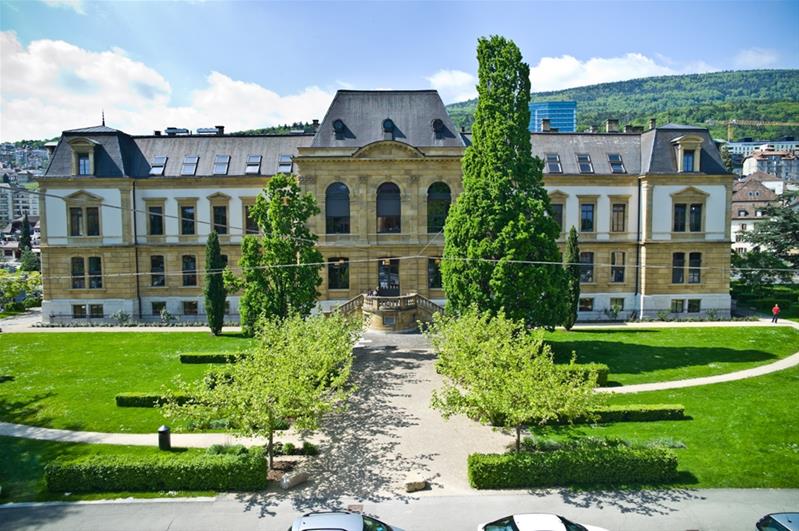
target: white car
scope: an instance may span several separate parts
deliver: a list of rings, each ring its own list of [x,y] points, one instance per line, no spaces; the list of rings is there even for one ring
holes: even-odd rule
[[[312,512],[296,518],[291,527],[288,531],[326,531],[330,530],[339,531],[403,531],[402,529],[390,526],[374,518],[358,513],[346,511],[338,511],[334,512]]]
[[[583,524],[574,523],[561,516],[555,514],[541,513],[529,513],[508,516],[494,521],[482,524],[478,526],[478,531],[608,531],[600,527]]]

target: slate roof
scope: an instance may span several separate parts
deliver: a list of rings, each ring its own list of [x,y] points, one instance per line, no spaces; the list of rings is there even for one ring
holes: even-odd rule
[[[700,154],[700,172],[707,174],[729,174],[721,159],[720,153],[707,129],[698,127],[670,124],[645,131],[641,136],[641,173],[677,173],[676,151],[674,147],[673,141],[681,136],[689,134],[703,138]]]
[[[69,130],[64,131],[64,133],[87,134],[120,133],[121,131],[108,127],[104,125],[99,125],[97,126],[92,126],[88,127]]]
[[[546,161],[546,153],[555,153],[559,155],[563,174],[580,174],[577,158],[577,153],[589,155],[594,169],[593,174],[624,175],[612,173],[607,155],[612,154],[621,154],[626,174],[640,175],[641,136],[637,134],[613,133],[531,133],[532,154]],[[544,173],[549,174],[545,164]]]
[[[68,142],[71,138],[85,138],[95,143],[94,156],[95,176],[102,177],[121,177],[128,174],[123,153],[127,152],[130,144],[128,135],[119,131],[102,126],[72,130],[64,132],[55,149],[43,177],[58,176],[70,176],[72,171],[72,150]],[[87,133],[87,130],[100,128],[107,129],[99,132]]]
[[[443,147],[464,147],[464,140],[452,122],[440,97],[436,90],[404,91],[366,91],[338,90],[315,136],[312,147],[360,147],[385,139],[382,125],[385,119],[390,118],[395,124],[394,140],[418,147],[438,146]],[[437,135],[432,126],[433,119],[442,119],[444,127]],[[345,127],[343,132],[337,135],[333,127],[335,120],[341,120]]]

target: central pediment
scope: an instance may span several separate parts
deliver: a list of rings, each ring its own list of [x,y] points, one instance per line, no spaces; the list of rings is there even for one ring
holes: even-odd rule
[[[397,141],[386,140],[372,143],[362,147],[353,153],[352,158],[369,159],[418,159],[424,157],[423,153],[414,147]]]

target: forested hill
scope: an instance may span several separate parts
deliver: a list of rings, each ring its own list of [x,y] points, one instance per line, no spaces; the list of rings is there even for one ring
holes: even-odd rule
[[[650,117],[656,118],[659,124],[678,123],[704,126],[707,120],[725,121],[730,119],[799,122],[799,70],[749,70],[685,75],[652,77],[618,82],[600,84],[557,91],[532,93],[532,101],[572,100],[577,102],[578,131],[583,131],[591,125],[601,126],[607,118],[619,118],[621,126],[627,124],[646,126]],[[799,127],[749,127],[737,126],[734,131],[736,138],[749,137],[768,139],[786,135],[799,136]],[[469,127],[472,123],[476,99],[446,106],[457,125]],[[714,137],[726,138],[726,126],[709,127]]]

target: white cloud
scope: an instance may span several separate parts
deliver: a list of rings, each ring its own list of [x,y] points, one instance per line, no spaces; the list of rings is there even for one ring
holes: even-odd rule
[[[766,68],[772,66],[778,62],[779,55],[774,49],[750,48],[739,51],[736,55],[734,61],[736,67],[750,69]]]
[[[51,7],[70,9],[74,10],[77,14],[86,15],[84,0],[41,0],[42,2]]]
[[[207,76],[205,85],[190,94],[188,106],[171,105],[172,89],[170,83],[156,70],[127,56],[124,50],[116,48],[100,52],[89,51],[63,41],[44,40],[34,41],[26,48],[22,46],[13,32],[0,32],[0,75],[3,80],[0,90],[0,137],[4,140],[53,137],[63,130],[98,124],[103,108],[109,126],[134,134],[143,134],[172,125],[194,129],[223,123],[231,131],[309,120],[323,115],[333,97],[332,93],[315,86],[308,87],[295,94],[281,95],[260,85],[233,79],[223,73],[213,71]]]
[[[459,70],[444,70],[442,69],[431,76],[426,78],[432,88],[438,91],[445,103],[457,102],[475,98],[477,94],[476,86],[477,82],[477,78],[473,75]]]

